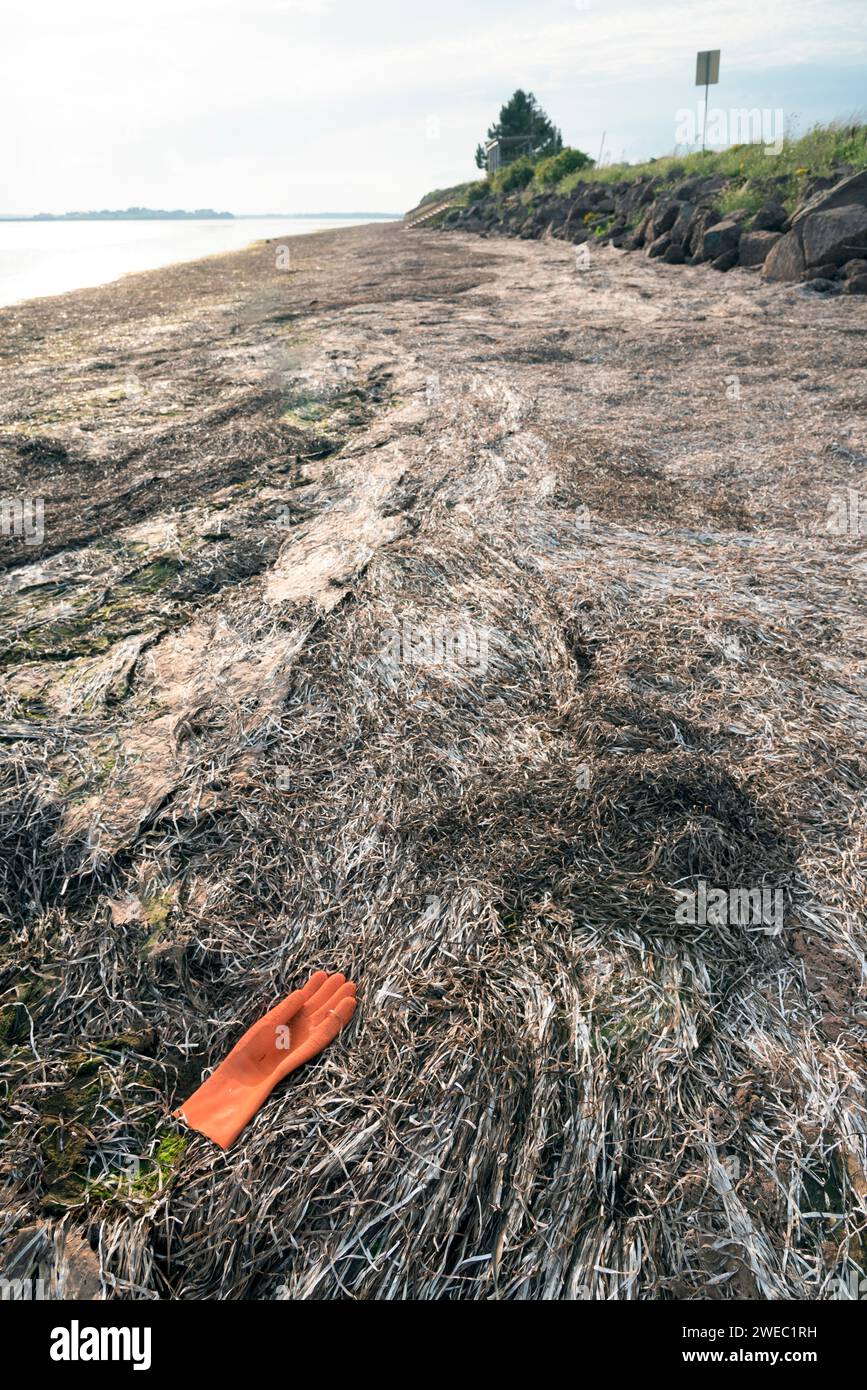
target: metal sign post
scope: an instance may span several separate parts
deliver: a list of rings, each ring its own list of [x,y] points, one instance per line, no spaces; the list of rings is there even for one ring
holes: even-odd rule
[[[705,86],[705,98],[703,124],[702,152],[705,153],[709,85],[719,83],[720,50],[700,51],[697,56],[695,85]]]

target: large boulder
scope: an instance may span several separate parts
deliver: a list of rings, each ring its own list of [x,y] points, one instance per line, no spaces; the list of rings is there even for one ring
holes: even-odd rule
[[[629,250],[635,250],[639,249],[644,245],[650,222],[649,214],[646,212],[630,235],[624,240],[624,246]]]
[[[726,218],[706,228],[702,235],[698,250],[703,260],[714,260],[736,249],[742,234],[742,229],[739,221],[733,218]]]
[[[652,224],[653,239],[658,238],[665,233],[669,232],[676,220],[681,207],[677,201],[670,199],[660,199],[656,204],[653,211]]]
[[[637,181],[632,185],[627,187],[623,194],[618,199],[618,208],[623,215],[630,216],[641,204],[645,189],[644,181]]]
[[[837,265],[863,255],[867,249],[867,205],[849,204],[815,212],[806,217],[800,225],[806,265],[813,266],[831,263]]]
[[[689,219],[684,240],[684,248],[696,255],[699,262],[702,258],[699,250],[704,233],[707,228],[719,222],[719,214],[714,210],[706,206],[697,206]]]
[[[843,285],[843,292],[849,294],[863,294],[867,295],[867,273],[848,278]]]
[[[668,249],[671,243],[671,238],[668,233],[664,233],[657,237],[647,246],[646,253],[649,257],[653,258],[663,256]]]
[[[779,232],[783,230],[787,219],[786,209],[781,203],[775,200],[770,200],[761,207],[755,215],[752,222],[752,231],[756,232],[763,231]]]
[[[792,227],[798,226],[813,214],[853,204],[867,205],[867,170],[862,170],[834,183],[831,187],[817,193],[795,213],[792,219]]]
[[[585,218],[594,211],[589,199],[584,194],[572,200],[565,223],[565,235],[567,240],[575,240],[577,233],[586,230]]]
[[[805,268],[804,253],[799,230],[790,230],[776,243],[765,259],[762,270],[762,275],[766,280],[790,283],[800,280]]]
[[[691,202],[682,202],[678,214],[670,229],[672,243],[682,247],[686,245],[690,226],[695,210],[695,204]]]
[[[781,232],[769,230],[753,230],[743,234],[740,240],[738,249],[741,266],[753,267],[762,265],[771,250],[781,238]]]

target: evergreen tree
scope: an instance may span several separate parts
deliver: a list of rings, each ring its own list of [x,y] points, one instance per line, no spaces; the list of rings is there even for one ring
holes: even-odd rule
[[[501,163],[505,164],[525,154],[538,158],[559,153],[562,148],[562,135],[539,105],[534,95],[518,89],[501,109],[498,121],[488,129],[487,140],[499,140],[501,144],[500,155]],[[483,143],[476,147],[475,160],[479,168],[487,167]]]

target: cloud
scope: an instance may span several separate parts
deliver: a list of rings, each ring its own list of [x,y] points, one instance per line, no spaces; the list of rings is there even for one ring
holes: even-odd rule
[[[446,182],[473,175],[471,148],[516,85],[534,90],[568,138],[596,151],[603,128],[620,132],[611,148],[634,157],[671,148],[674,110],[694,100],[694,53],[705,46],[722,48],[720,101],[769,105],[771,90],[798,104],[805,122],[825,117],[834,100],[856,105],[848,96],[867,57],[862,0],[795,0],[761,6],[750,0],[590,0],[586,6],[560,0],[442,0],[433,5],[409,5],[403,0],[150,0],[145,6],[125,0],[35,0],[9,10],[4,20],[5,79],[0,88],[0,208],[118,201],[122,190],[141,185],[164,203],[195,201],[248,208],[267,205],[301,207],[330,180],[335,208],[357,201],[353,190],[366,183],[374,200],[400,206],[429,179]],[[425,139],[425,118],[439,117],[441,139]],[[814,95],[820,80],[827,97],[822,107]]]

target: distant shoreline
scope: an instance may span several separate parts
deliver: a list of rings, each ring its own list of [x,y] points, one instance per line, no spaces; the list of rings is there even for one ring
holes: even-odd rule
[[[207,209],[193,212],[149,210],[131,212],[117,211],[53,214],[0,214],[0,222],[20,222],[29,223],[99,221],[224,221],[259,220],[374,219],[402,219],[403,213],[366,211],[242,214],[215,211]]]
[[[247,217],[210,220],[182,219],[157,219],[61,220],[46,222],[0,220],[0,305],[8,305],[110,283],[120,277],[233,252],[256,242],[290,243],[323,231],[344,234],[357,225],[401,226],[399,218],[352,218],[345,214],[335,217]]]

